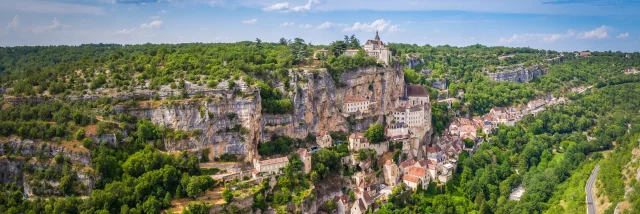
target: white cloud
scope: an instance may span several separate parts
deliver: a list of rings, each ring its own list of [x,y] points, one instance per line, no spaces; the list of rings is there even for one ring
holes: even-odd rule
[[[272,12],[272,11],[283,12],[305,12],[311,10],[312,6],[315,5],[320,4],[320,0],[309,0],[306,5],[295,6],[291,6],[289,2],[282,2],[271,5],[268,6],[263,8],[263,11]]]
[[[155,20],[150,23],[145,23],[141,24],[140,28],[153,29],[157,29],[162,27],[163,25],[163,21],[159,20]]]
[[[325,22],[321,24],[316,27],[315,29],[322,30],[328,29],[333,27],[336,25],[331,22]]]
[[[295,24],[295,22],[285,22],[281,24],[281,26],[286,27],[290,26],[294,26]]]
[[[625,39],[629,37],[629,33],[627,31],[626,33],[622,33],[615,38]]]
[[[608,38],[608,33],[607,31],[609,27],[608,27],[604,25],[591,31],[583,32],[585,33],[580,33],[578,36],[578,38],[583,39],[601,39]]]
[[[356,22],[352,27],[348,27],[343,30],[348,32],[355,31],[363,31],[367,32],[380,31],[385,31],[390,25],[391,21],[385,21],[384,19],[380,19],[368,24],[370,23],[364,23]]]
[[[160,19],[160,16],[152,16],[151,19],[158,20],[156,19]]]
[[[51,31],[55,31],[67,28],[71,27],[70,26],[61,24],[57,19],[55,16],[52,21],[52,25],[44,26],[39,26],[35,27],[32,31],[36,33],[41,33]]]
[[[5,11],[16,12],[18,11],[32,13],[44,13],[67,14],[84,14],[99,15],[103,15],[107,14],[103,8],[94,6],[90,6],[79,4],[64,3],[60,2],[48,1],[22,0],[17,1],[15,0],[0,0],[0,11]]]
[[[7,27],[9,29],[16,29],[20,24],[19,20],[19,16],[17,15],[15,15],[12,21],[12,22],[9,23]]]
[[[158,11],[159,14],[165,14],[169,11],[163,9],[163,10]]]
[[[403,32],[405,31],[404,29],[400,29],[398,26],[400,25],[394,25],[390,27],[389,26],[388,32]]]
[[[284,10],[289,8],[289,3],[287,2],[283,2],[281,3],[277,3],[273,5],[263,8],[264,11],[275,11]]]
[[[257,23],[258,19],[256,18],[248,20],[243,20],[242,23],[245,24],[253,24]]]
[[[132,29],[124,29],[116,31],[115,34],[122,35],[128,35],[132,33],[137,29],[133,28],[130,28]]]

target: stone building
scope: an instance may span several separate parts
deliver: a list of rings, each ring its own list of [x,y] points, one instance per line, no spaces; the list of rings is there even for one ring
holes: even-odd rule
[[[368,140],[364,135],[363,133],[354,133],[349,136],[349,150],[356,151],[363,149],[369,148],[369,144]]]
[[[369,108],[369,100],[363,97],[355,96],[347,96],[344,98],[343,105],[343,109],[345,113],[352,113],[360,111],[361,112],[368,112]]]
[[[277,158],[265,160],[259,161],[261,160],[254,160],[254,170],[253,174],[254,180],[260,174],[279,174],[281,169],[285,167],[289,162],[288,157],[280,157],[282,158]]]
[[[409,130],[409,126],[405,123],[399,122],[400,123],[396,123],[389,125],[385,131],[385,136],[390,139],[393,140],[397,140],[408,139],[410,136]]]
[[[421,105],[425,105],[429,104],[429,94],[424,86],[420,85],[405,85],[405,91],[403,99],[401,99],[401,104],[406,105],[412,106]]]
[[[385,182],[387,185],[392,187],[398,185],[398,181],[400,177],[400,172],[398,167],[393,161],[389,160],[388,159],[385,163],[383,170],[384,174]]]
[[[408,125],[410,127],[422,127],[424,126],[425,116],[424,107],[419,105],[411,107],[403,106],[394,109],[393,114],[393,118],[396,123],[404,123]]]
[[[380,39],[378,32],[376,30],[376,35],[374,39],[375,40],[368,40],[363,47],[367,54],[378,59],[378,61],[383,63],[386,65],[388,65],[391,59],[391,52]]]

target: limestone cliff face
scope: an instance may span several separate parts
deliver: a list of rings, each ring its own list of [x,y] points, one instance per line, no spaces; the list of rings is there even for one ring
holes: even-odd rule
[[[523,82],[528,82],[532,80],[536,77],[542,75],[547,72],[541,68],[537,66],[533,66],[529,68],[519,68],[514,70],[492,73],[487,73],[489,77],[493,80],[498,81]]]
[[[89,151],[83,147],[81,147],[79,143],[72,143],[64,142],[61,144],[50,142],[45,142],[29,140],[28,139],[22,140],[18,138],[0,139],[0,155],[7,155],[12,154],[18,156],[28,156],[35,157],[40,153],[46,157],[52,158],[59,154],[60,154],[66,157],[70,157],[72,162],[75,164],[79,164],[85,166],[89,166],[91,160]]]
[[[348,132],[351,122],[351,128],[355,131],[362,131],[372,124],[382,121],[383,116],[390,112],[403,94],[404,84],[403,67],[388,68],[374,67],[370,67],[343,73],[340,79],[340,86],[336,86],[334,81],[326,70],[305,70],[293,76],[298,79],[292,83],[297,92],[291,96],[294,103],[294,114],[282,115],[263,115],[263,138],[268,139],[272,134],[285,135],[298,138],[304,138],[309,134],[316,134],[340,131]],[[370,105],[369,113],[358,115],[357,119],[353,118],[349,120],[342,113],[343,100],[345,96],[358,96],[363,97],[374,103]]]
[[[148,117],[153,123],[177,130],[191,131],[196,130],[201,130],[202,134],[198,136],[192,136],[188,139],[165,139],[165,147],[167,151],[174,152],[187,150],[196,151],[201,149],[210,148],[213,156],[217,156],[227,153],[244,155],[248,162],[256,153],[256,146],[260,138],[261,104],[259,93],[240,95],[235,95],[231,92],[217,94],[211,99],[200,99],[152,101],[141,102],[138,107],[124,110],[129,114],[139,118]]]
[[[23,183],[23,175],[22,177],[23,171],[24,162],[23,158],[11,160],[4,156],[0,158],[0,183],[5,184],[14,182],[17,184]]]

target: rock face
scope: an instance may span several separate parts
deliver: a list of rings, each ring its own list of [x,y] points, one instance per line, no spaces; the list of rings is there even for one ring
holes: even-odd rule
[[[5,184],[14,182],[17,184],[23,184],[23,170],[24,162],[23,158],[11,160],[4,156],[0,158],[0,183]]]
[[[447,84],[446,79],[432,79],[431,81],[432,87],[440,90],[444,90],[447,89]]]
[[[407,56],[406,61],[406,66],[410,68],[414,68],[417,65],[421,63],[423,63],[423,62],[420,58],[416,57],[411,57]]]
[[[87,149],[78,146],[66,145],[65,143],[59,144],[48,142],[44,142],[29,140],[28,139],[22,140],[18,138],[11,138],[0,140],[0,155],[7,155],[12,154],[18,156],[29,156],[33,157],[38,155],[39,153],[47,157],[52,158],[59,154],[60,154],[66,157],[70,157],[72,162],[75,164],[79,164],[85,166],[89,166],[90,162],[90,154]]]
[[[390,112],[403,94],[404,86],[404,76],[402,67],[389,68],[369,67],[355,71],[345,72],[340,79],[340,87],[336,85],[327,70],[304,70],[300,78],[296,80],[294,88],[300,88],[298,92],[291,96],[294,103],[294,115],[263,115],[263,139],[268,139],[272,134],[285,135],[297,138],[302,138],[308,135],[341,131],[348,132],[350,127],[353,131],[363,131],[371,124],[383,122],[384,116]],[[344,96],[357,96],[365,98],[374,103],[370,105],[369,113],[363,114],[357,118],[346,118],[342,111]]]
[[[546,73],[546,71],[542,69],[538,66],[533,66],[529,68],[520,67],[514,70],[509,71],[505,71],[493,73],[487,73],[489,77],[493,80],[498,81],[523,82],[528,82],[532,80],[536,77],[542,75]]]
[[[139,118],[147,117],[155,124],[164,125],[169,128],[188,131],[201,130],[202,134],[198,136],[192,136],[188,139],[165,139],[165,147],[167,151],[174,152],[186,150],[193,151],[209,148],[213,156],[219,156],[225,153],[245,155],[246,160],[250,161],[257,151],[257,145],[260,139],[261,101],[259,93],[255,92],[241,96],[230,92],[216,94],[213,99],[192,99],[172,101],[168,100],[162,101],[149,101],[141,102],[137,108],[122,110]]]

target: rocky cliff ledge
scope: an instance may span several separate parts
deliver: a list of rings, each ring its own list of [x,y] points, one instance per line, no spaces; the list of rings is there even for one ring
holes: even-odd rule
[[[493,73],[487,72],[489,78],[496,81],[500,81],[521,82],[528,82],[532,80],[537,76],[544,75],[546,71],[538,66],[531,66],[533,67],[526,68],[522,67],[507,71],[501,71]]]

